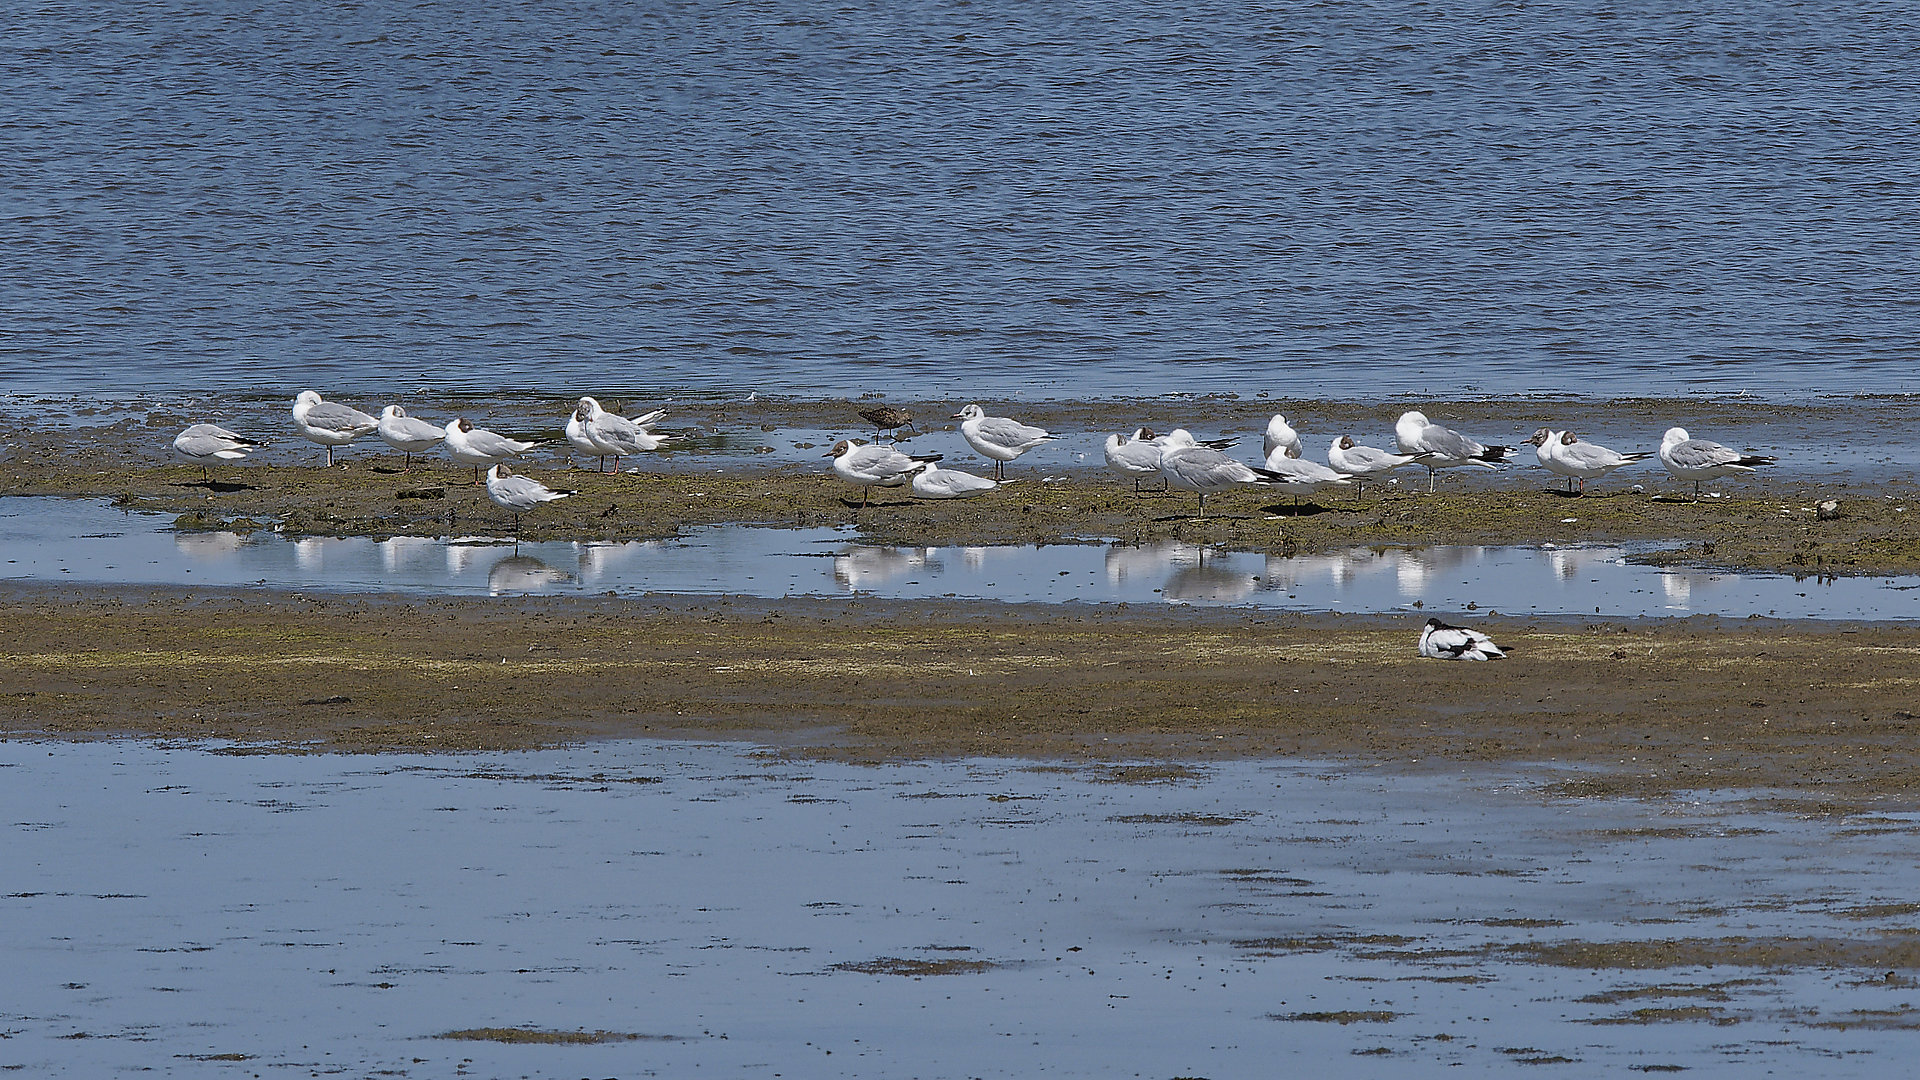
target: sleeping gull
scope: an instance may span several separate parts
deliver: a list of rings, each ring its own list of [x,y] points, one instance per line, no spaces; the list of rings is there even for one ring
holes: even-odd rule
[[[1159,465],[1162,447],[1154,441],[1157,437],[1149,428],[1139,428],[1131,436],[1112,434],[1106,439],[1104,447],[1105,459],[1108,469],[1120,475],[1133,477],[1135,491],[1139,494],[1141,478],[1160,475]]]
[[[981,496],[1002,486],[1001,482],[956,469],[943,469],[933,462],[925,462],[911,477],[910,486],[915,496],[928,499],[961,499]]]
[[[1286,458],[1299,459],[1303,454],[1299,435],[1288,423],[1283,414],[1275,414],[1270,420],[1265,432],[1263,443],[1263,453],[1268,460],[1272,460],[1277,450],[1284,449]]]
[[[1199,499],[1199,515],[1204,517],[1204,500],[1209,495],[1249,484],[1270,484],[1283,482],[1284,478],[1239,462],[1222,452],[1200,444],[1185,429],[1177,429],[1163,437],[1165,448],[1161,454],[1160,469],[1171,486],[1198,493]]]
[[[1299,491],[1303,489],[1311,492],[1328,485],[1348,486],[1353,482],[1349,476],[1312,460],[1290,456],[1290,447],[1280,443],[1265,461],[1265,470],[1294,491],[1294,506],[1296,513],[1299,506]]]
[[[532,478],[513,474],[506,464],[498,464],[487,473],[486,484],[488,497],[495,504],[513,513],[516,539],[519,533],[521,514],[543,503],[566,497],[575,492],[555,490]]]
[[[1331,468],[1355,479],[1360,490],[1368,479],[1423,459],[1422,454],[1396,454],[1370,446],[1358,444],[1348,435],[1335,438],[1329,448],[1328,461]]]
[[[969,404],[953,417],[962,420],[961,431],[963,437],[974,450],[996,462],[996,479],[1004,478],[1004,465],[1041,443],[1055,438],[1043,429],[1018,422],[1009,418],[988,416],[978,404]]]
[[[476,484],[481,482],[479,467],[495,465],[505,460],[518,458],[538,443],[515,440],[486,429],[476,427],[466,418],[457,418],[446,424],[444,444],[450,456],[457,462],[474,466]]]
[[[1714,441],[1691,438],[1685,428],[1673,427],[1666,431],[1658,453],[1667,470],[1677,479],[1694,481],[1694,499],[1699,499],[1701,481],[1755,471],[1756,467],[1774,464],[1776,460],[1770,456],[1743,454]]]
[[[940,460],[940,455],[911,457],[890,447],[865,444],[853,439],[843,439],[836,443],[828,455],[833,458],[832,471],[843,480],[861,486],[863,493],[861,508],[868,506],[871,487],[900,487],[908,483],[910,474],[925,464]]]
[[[209,464],[215,461],[240,461],[251,451],[263,445],[216,424],[195,424],[181,431],[173,441],[173,448],[183,456],[203,465],[203,480],[210,480]]]
[[[653,434],[647,427],[665,414],[663,409],[632,419],[606,411],[594,398],[582,396],[578,401],[574,416],[580,423],[586,439],[604,455],[613,456],[613,472],[619,472],[619,458],[656,450],[674,437]]]
[[[358,437],[376,430],[378,422],[375,417],[347,406],[324,401],[318,392],[307,390],[297,396],[292,408],[292,416],[298,430],[307,439],[327,448],[327,467],[331,466],[332,448],[350,443]]]
[[[428,451],[445,439],[443,427],[409,416],[401,406],[389,405],[384,408],[377,424],[377,434],[388,445],[405,453],[405,470],[410,471],[412,453]]]
[[[1436,618],[1430,618],[1426,622],[1419,639],[1419,652],[1422,657],[1442,659],[1480,661],[1505,658],[1507,651],[1494,643],[1486,634],[1467,628],[1448,625]]]
[[[1510,447],[1484,445],[1455,431],[1430,422],[1420,411],[1406,411],[1396,423],[1396,441],[1401,454],[1422,454],[1421,463],[1429,469],[1429,491],[1433,491],[1436,469],[1472,465],[1496,469],[1505,459]]]

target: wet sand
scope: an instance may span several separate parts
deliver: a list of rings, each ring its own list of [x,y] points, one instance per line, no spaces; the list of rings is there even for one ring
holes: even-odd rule
[[[1920,795],[1920,630],[1900,625],[1702,619],[1595,622],[1487,617],[1480,623],[1515,653],[1508,661],[1474,664],[1420,660],[1413,651],[1416,628],[1407,617],[1270,614],[1118,605],[1099,609],[965,603],[712,599],[430,599],[158,590],[101,592],[17,586],[0,593],[0,730],[14,737],[142,736],[238,740],[275,750],[509,750],[627,736],[748,738],[804,754],[858,761],[1014,755],[1151,771],[1226,756],[1309,757],[1452,769],[1495,763],[1565,762],[1593,767],[1568,793],[1652,795],[1680,789],[1751,788],[1815,808],[1907,805]]]

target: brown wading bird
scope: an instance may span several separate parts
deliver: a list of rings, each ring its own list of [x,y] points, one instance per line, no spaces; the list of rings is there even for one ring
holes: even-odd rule
[[[876,440],[884,433],[891,432],[897,437],[898,430],[913,423],[913,414],[908,410],[889,405],[883,405],[859,411],[858,415],[876,426]]]

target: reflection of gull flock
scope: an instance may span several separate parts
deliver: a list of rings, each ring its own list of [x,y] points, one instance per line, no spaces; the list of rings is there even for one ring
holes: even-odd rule
[[[1148,428],[1106,437],[1103,456],[1108,470],[1132,481],[1137,494],[1142,481],[1159,477],[1165,486],[1196,494],[1196,511],[1204,517],[1206,497],[1244,486],[1279,487],[1293,491],[1296,512],[1301,495],[1328,486],[1359,488],[1409,464],[1426,467],[1431,493],[1439,470],[1467,466],[1496,469],[1506,466],[1511,448],[1481,443],[1409,409],[1395,422],[1395,452],[1360,444],[1350,435],[1336,436],[1328,446],[1326,465],[1304,457],[1301,435],[1282,413],[1273,416],[1263,432],[1262,462],[1253,466],[1230,455],[1235,440],[1201,440],[1182,427],[1160,436]],[[387,445],[404,454],[408,472],[414,456],[441,446],[455,462],[473,466],[476,485],[483,466],[488,499],[514,515],[516,533],[522,513],[570,494],[509,470],[503,462],[521,459],[539,443],[512,439],[457,416],[442,427],[410,416],[398,405],[387,405],[378,418],[307,391],[294,400],[292,418],[299,435],[325,448],[329,468],[334,450],[375,431]],[[989,416],[981,406],[969,403],[956,416],[964,443],[995,466],[994,478],[939,466],[942,454],[908,455],[879,440],[911,423],[912,413],[889,405],[859,412],[877,431],[873,441],[849,437],[836,442],[830,453],[833,475],[862,489],[861,508],[868,507],[874,487],[906,487],[916,498],[944,500],[982,497],[1006,486],[1005,465],[1057,436],[1012,418]],[[1775,459],[1734,450],[1676,427],[1668,429],[1657,452],[1622,452],[1581,440],[1572,432],[1542,426],[1528,440],[1540,465],[1585,496],[1586,483],[1656,456],[1673,478],[1692,483],[1695,500],[1707,480],[1749,475]],[[607,411],[592,397],[581,397],[564,425],[567,444],[618,469],[622,458],[657,450],[679,437],[652,432],[664,409],[632,419]],[[215,424],[193,424],[173,439],[176,452],[203,467],[240,461],[263,444]],[[1429,620],[1418,645],[1422,656],[1453,659],[1488,659],[1505,655],[1482,633]]]

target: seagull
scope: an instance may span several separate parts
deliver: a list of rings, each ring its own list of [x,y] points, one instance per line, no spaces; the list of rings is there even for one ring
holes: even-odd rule
[[[1043,429],[1001,417],[988,417],[980,406],[971,403],[953,417],[962,420],[961,431],[964,438],[973,449],[996,462],[996,479],[1004,478],[1004,465],[1041,443],[1055,438]]]
[[[1544,444],[1538,444],[1537,456],[1542,457],[1550,470],[1568,477],[1570,482],[1577,480],[1580,486],[1580,494],[1584,497],[1584,484],[1590,479],[1599,479],[1616,469],[1643,460],[1651,455],[1643,452],[1621,453],[1599,445],[1580,441],[1573,432],[1549,432],[1543,428],[1536,431],[1534,439],[1541,438],[1543,433],[1549,436]]]
[[[1211,447],[1200,445],[1185,429],[1177,429],[1163,437],[1165,447],[1160,458],[1160,470],[1171,486],[1198,493],[1200,514],[1203,518],[1205,496],[1248,484],[1270,484],[1286,481],[1283,477],[1244,464]]]
[[[292,414],[296,427],[305,438],[327,448],[327,467],[331,466],[332,448],[350,443],[357,437],[375,431],[378,423],[375,417],[347,406],[323,401],[319,393],[307,389],[297,396],[292,408]]]
[[[1422,460],[1424,454],[1396,454],[1373,447],[1358,444],[1349,436],[1344,435],[1333,440],[1328,453],[1328,462],[1331,468],[1356,480],[1362,490],[1367,479]]]
[[[550,489],[542,483],[529,477],[515,475],[506,464],[497,464],[487,473],[486,484],[488,497],[493,503],[513,513],[516,539],[519,533],[521,514],[543,503],[567,497],[575,492]]]
[[[911,476],[910,485],[915,496],[928,499],[960,499],[978,497],[1003,486],[1001,482],[956,469],[942,469],[932,462],[926,462]]]
[[[405,455],[406,471],[411,470],[411,453],[428,451],[445,439],[444,428],[408,415],[402,407],[390,404],[383,409],[376,428],[379,437],[392,448],[402,450]]]
[[[1555,448],[1564,432],[1543,427],[1537,429],[1526,442],[1536,447],[1536,457],[1540,465],[1556,475],[1568,478],[1567,490],[1570,494],[1573,490],[1573,473],[1557,459]]]
[[[1294,490],[1294,507],[1297,513],[1299,505],[1299,490],[1304,488],[1310,492],[1327,485],[1349,486],[1353,481],[1350,477],[1325,465],[1306,459],[1289,456],[1290,447],[1280,443],[1265,461],[1266,473],[1280,478],[1281,482]]]
[[[1111,434],[1104,443],[1105,459],[1108,469],[1120,475],[1133,477],[1136,494],[1140,491],[1141,478],[1159,475],[1162,447],[1154,440],[1158,438],[1151,429],[1139,428],[1130,436]]]
[[[564,435],[568,443],[578,450],[587,455],[599,457],[598,471],[604,471],[607,455],[601,452],[597,445],[588,437],[585,424],[581,417],[578,409],[569,413],[564,430]]]
[[[181,431],[173,441],[174,450],[184,456],[203,465],[203,480],[210,480],[209,464],[214,461],[238,461],[244,459],[249,452],[263,445],[216,424],[195,424]]]
[[[1694,499],[1699,499],[1701,481],[1743,473],[1752,473],[1757,467],[1775,464],[1775,459],[1768,456],[1744,454],[1713,441],[1691,438],[1685,429],[1673,426],[1665,432],[1658,454],[1669,473],[1678,479],[1694,481]]]
[[[445,446],[449,454],[456,462],[473,465],[475,469],[475,483],[482,482],[479,473],[480,466],[492,466],[504,460],[518,458],[538,443],[514,440],[489,430],[476,427],[468,419],[456,418],[445,426]]]
[[[1441,659],[1481,661],[1506,658],[1506,650],[1494,643],[1486,634],[1467,628],[1448,625],[1436,618],[1430,618],[1426,622],[1419,639],[1419,652],[1422,657]]]
[[[1470,465],[1497,469],[1510,451],[1509,447],[1483,445],[1453,430],[1429,422],[1427,417],[1419,411],[1409,411],[1402,414],[1396,424],[1396,439],[1399,451],[1404,454],[1423,454],[1421,461],[1429,470],[1429,491],[1433,491],[1436,469]]]
[[[890,405],[881,405],[859,411],[860,417],[875,425],[876,431],[876,441],[884,432],[893,432],[897,438],[899,428],[911,425],[913,421],[913,414],[908,410]]]
[[[664,415],[664,410],[657,410],[638,418],[631,419],[605,411],[593,397],[580,397],[573,417],[581,423],[585,437],[603,454],[613,456],[613,472],[619,472],[619,458],[656,450],[672,438],[656,435],[646,427]]]
[[[941,455],[911,457],[890,447],[865,444],[853,439],[843,439],[836,443],[827,456],[834,459],[832,469],[842,479],[863,487],[862,509],[867,506],[871,487],[899,487],[909,482],[909,475],[924,464],[941,460]]]
[[[1302,455],[1301,441],[1298,434],[1287,422],[1283,414],[1275,414],[1268,423],[1263,442],[1263,453],[1270,462],[1278,449],[1284,449],[1286,458],[1299,459]]]

